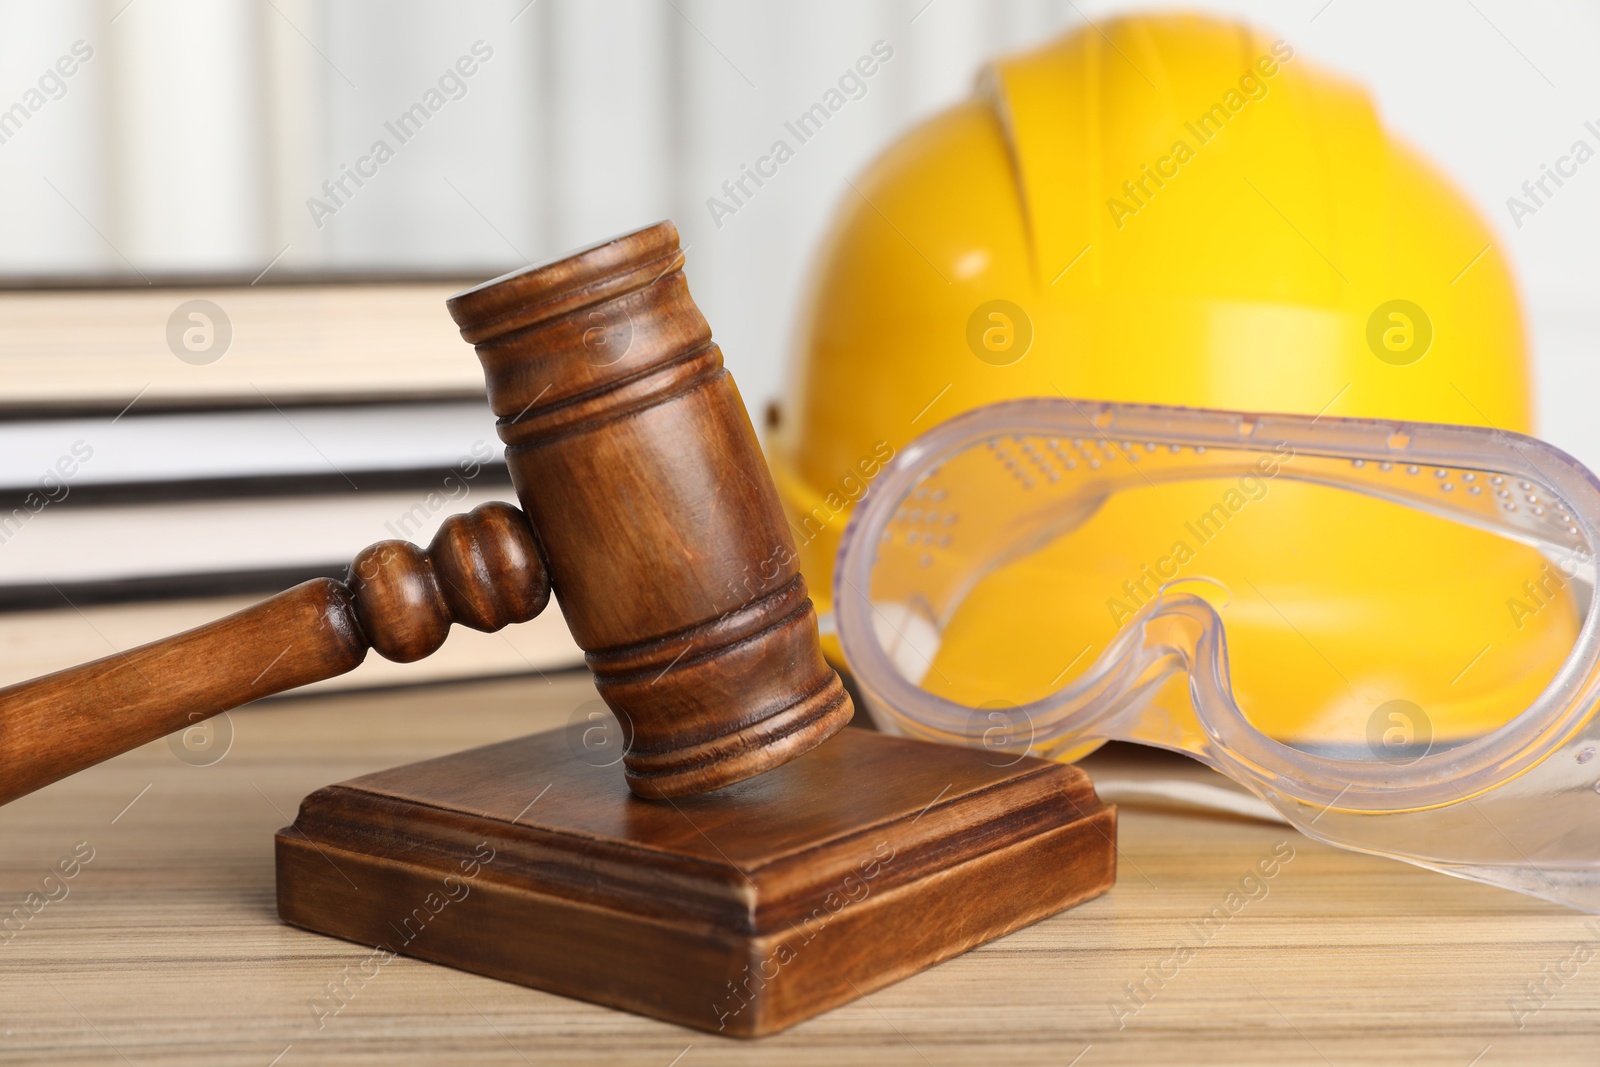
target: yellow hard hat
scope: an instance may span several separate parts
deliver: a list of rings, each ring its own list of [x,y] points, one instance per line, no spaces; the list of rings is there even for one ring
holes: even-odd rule
[[[1530,401],[1522,322],[1511,276],[1482,218],[1437,170],[1384,129],[1366,92],[1243,25],[1191,15],[1124,17],[1081,30],[985,70],[974,97],[929,120],[890,147],[847,190],[823,245],[803,312],[790,389],[768,415],[768,454],[800,548],[802,566],[820,610],[828,612],[835,553],[850,512],[884,464],[914,436],[965,410],[1014,397],[1045,396],[1462,423],[1528,431]],[[1314,655],[1357,658],[1373,642],[1408,642],[1417,672],[1455,677],[1460,647],[1491,631],[1501,656],[1487,657],[1472,681],[1434,700],[1436,735],[1477,728],[1526,688],[1535,693],[1571,646],[1577,618],[1537,628],[1508,629],[1505,601],[1455,589],[1450,574],[1500,575],[1508,597],[1540,569],[1537,552],[1430,525],[1432,570],[1358,557],[1341,543],[1339,514],[1322,495],[1295,516],[1297,544],[1319,546],[1307,561],[1341,600],[1286,638],[1277,619],[1229,630],[1234,649],[1278,657],[1284,669],[1251,692],[1261,726],[1286,737],[1329,728],[1307,704],[1300,665]],[[960,689],[961,661],[1024,662],[1031,652],[1012,626],[942,649],[951,685]],[[1414,585],[1425,604],[1421,619],[1374,618],[1366,591]],[[1250,537],[1208,549],[1208,567],[1252,554]],[[1081,624],[1091,641],[1112,622],[1098,604]],[[1003,697],[1034,698],[1031,680]]]

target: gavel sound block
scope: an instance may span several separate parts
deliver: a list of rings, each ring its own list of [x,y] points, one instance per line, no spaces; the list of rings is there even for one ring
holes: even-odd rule
[[[1113,881],[1115,818],[1078,769],[1028,758],[996,767],[989,754],[846,730],[852,703],[820,653],[815,620],[790,535],[743,406],[686,286],[675,228],[665,222],[459,294],[449,308],[481,359],[522,510],[496,502],[448,520],[428,548],[384,541],[357,554],[346,581],[313,580],[215,624],[0,691],[0,803],[233,706],[354,669],[370,649],[403,663],[436,651],[455,622],[489,632],[539,614],[554,590],[617,723],[598,731],[619,754],[596,753],[591,722],[353,780],[314,792],[276,840],[279,913],[287,922],[354,941],[730,1035],[767,1034],[1106,890]]]

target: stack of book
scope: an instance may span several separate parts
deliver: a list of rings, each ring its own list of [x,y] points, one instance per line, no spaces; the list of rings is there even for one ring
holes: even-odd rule
[[[111,654],[207,622],[311,577],[344,575],[352,555],[371,542],[395,537],[425,545],[445,518],[493,499],[515,500],[474,354],[456,332],[442,302],[470,279],[349,282],[0,291],[0,685]],[[540,619],[490,635],[455,627],[443,649],[416,664],[393,664],[373,654],[359,669],[317,688],[375,686],[565,669],[583,660],[554,604]]]

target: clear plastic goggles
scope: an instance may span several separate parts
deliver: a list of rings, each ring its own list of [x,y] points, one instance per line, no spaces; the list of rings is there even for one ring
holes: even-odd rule
[[[1600,482],[1572,457],[1534,438],[1485,428],[1040,399],[997,404],[949,421],[908,445],[880,476],[849,522],[836,570],[834,600],[838,637],[870,715],[886,731],[987,748],[998,762],[1033,754],[1070,760],[1113,738],[1184,752],[1237,780],[1310,837],[1595,911],[1600,909],[1599,646],[1593,607]]]

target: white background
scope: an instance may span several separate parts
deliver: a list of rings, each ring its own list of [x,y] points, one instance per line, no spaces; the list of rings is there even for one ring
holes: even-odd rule
[[[462,4],[286,0],[76,0],[0,5],[0,108],[11,106],[76,39],[91,43],[95,57],[0,150],[0,274],[143,273],[371,268],[498,272],[666,216],[679,221],[689,252],[694,289],[752,406],[779,391],[798,293],[814,243],[849,177],[902,130],[967,93],[982,59],[1141,5],[1085,0],[833,0],[783,4],[734,0],[514,0]],[[1389,125],[1446,168],[1492,222],[1518,275],[1529,317],[1542,435],[1600,467],[1600,376],[1594,366],[1600,161],[1585,168],[1536,216],[1514,229],[1504,201],[1600,117],[1600,4],[1501,0],[1197,2],[1187,7],[1245,16],[1311,59],[1364,81]],[[714,228],[704,202],[880,38],[895,47],[895,59],[737,216]],[[304,205],[341,162],[350,163],[478,39],[495,49],[461,100],[452,102],[321,230]]]

